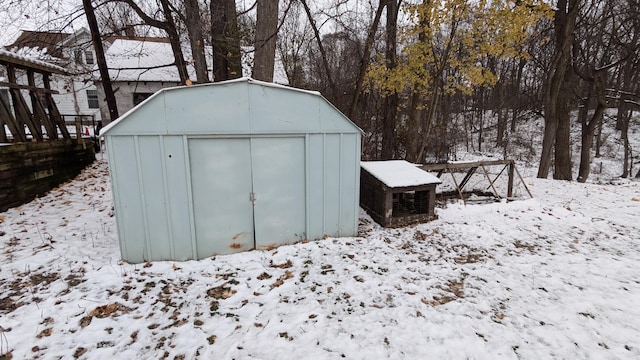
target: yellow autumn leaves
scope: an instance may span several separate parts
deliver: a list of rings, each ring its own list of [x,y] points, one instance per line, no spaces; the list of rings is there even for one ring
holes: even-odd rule
[[[469,94],[475,86],[493,86],[498,80],[496,75],[487,65],[487,59],[500,60],[512,58],[527,58],[528,55],[524,48],[525,41],[533,34],[535,24],[540,20],[553,14],[547,3],[535,0],[424,0],[419,3],[406,4],[403,8],[398,25],[398,65],[392,69],[387,68],[385,58],[381,55],[370,67],[367,75],[370,84],[377,90],[383,93],[400,93],[407,89],[429,94],[436,85],[449,94],[459,90]]]

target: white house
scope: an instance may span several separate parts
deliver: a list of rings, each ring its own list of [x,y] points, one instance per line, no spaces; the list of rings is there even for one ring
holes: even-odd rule
[[[42,60],[59,66],[65,69],[69,75],[54,75],[51,79],[51,88],[59,92],[53,96],[59,110],[66,120],[70,121],[80,114],[84,121],[100,120],[98,93],[95,85],[92,71],[95,63],[95,55],[91,40],[90,32],[84,27],[73,33],[28,31],[24,30],[12,44],[5,46],[5,49],[33,59]],[[26,84],[28,80],[24,79],[21,82]]]
[[[105,53],[109,74],[119,113],[123,114],[149,97],[160,89],[177,86],[181,84],[177,68],[174,63],[174,55],[168,39],[160,38],[146,38],[130,39],[116,38],[107,40],[109,46]],[[107,123],[114,119],[109,119],[109,112],[106,104],[104,91],[99,76],[96,77],[98,96],[102,118]],[[195,78],[193,67],[189,66],[188,70],[191,78]],[[97,65],[93,71],[98,75]]]

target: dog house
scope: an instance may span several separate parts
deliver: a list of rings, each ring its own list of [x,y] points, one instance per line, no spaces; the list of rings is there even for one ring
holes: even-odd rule
[[[154,260],[180,260],[204,258],[216,254],[227,254],[256,248],[263,249],[299,241],[320,239],[324,237],[352,236],[357,235],[361,130],[318,93],[243,78],[225,82],[161,90],[103,129],[106,144],[122,258],[133,263]]]
[[[361,162],[360,195],[360,204],[370,215],[374,220],[383,226],[388,227],[402,226],[414,223],[428,221],[435,218],[435,187],[442,181],[435,176],[404,160],[393,160],[391,161],[379,161]]]

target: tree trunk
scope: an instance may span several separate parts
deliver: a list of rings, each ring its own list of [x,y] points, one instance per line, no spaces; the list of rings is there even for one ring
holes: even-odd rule
[[[628,133],[630,118],[630,113],[627,109],[626,105],[623,101],[620,105],[618,109],[617,120],[621,127],[621,137],[623,141],[624,145],[623,174],[622,172],[621,178],[625,178],[629,177],[630,173],[630,163],[631,155],[630,157],[631,148],[629,140]]]
[[[496,89],[498,93],[498,101],[497,106],[493,108],[497,110],[497,119],[496,142],[496,147],[505,147],[505,135],[507,124],[507,117],[504,101],[505,98],[504,93],[504,84],[500,82],[497,84],[498,88]]]
[[[383,9],[389,0],[380,0],[376,12],[373,22],[369,30],[367,38],[360,63],[358,74],[354,88],[352,98],[349,109],[348,117],[353,119],[361,91],[368,66],[371,48],[375,39],[375,35],[379,24]]]
[[[556,48],[554,58],[549,69],[545,85],[544,104],[545,126],[540,163],[537,176],[540,178],[544,178],[548,177],[554,145],[557,145],[556,139],[558,131],[559,119],[558,109],[566,108],[566,104],[559,104],[560,101],[566,101],[566,97],[562,98],[563,87],[571,53],[572,37],[581,0],[559,0],[557,9],[554,15],[554,25],[556,36]],[[564,134],[559,145],[563,146],[562,151],[566,151]],[[560,157],[555,159],[564,161],[566,155],[564,152]],[[569,124],[564,123],[562,131],[565,131]],[[564,169],[565,164],[556,164]]]
[[[207,66],[202,21],[200,13],[199,0],[184,0],[185,12],[185,23],[189,36],[192,55],[196,74],[197,83],[205,83],[209,82],[208,70]]]
[[[178,34],[175,22],[172,15],[172,6],[169,2],[169,0],[160,0],[160,4],[162,7],[162,12],[165,18],[165,21],[161,21],[154,18],[145,13],[135,0],[116,0],[114,1],[128,4],[131,8],[143,21],[146,25],[160,29],[165,31],[169,38],[174,57],[174,63],[178,70],[180,81],[184,84],[189,78],[186,65],[182,51],[179,34]]]
[[[605,108],[602,104],[598,104],[592,117],[587,123],[582,122],[582,131],[581,138],[582,142],[581,146],[581,158],[579,168],[579,172],[577,180],[582,183],[586,182],[590,172],[590,156],[592,148],[595,129],[599,121],[603,116]]]
[[[211,0],[210,8],[211,14],[211,30],[213,54],[213,59],[214,81],[217,82],[242,77],[242,68],[240,50],[240,42],[237,23],[236,5],[234,0]]]
[[[255,34],[255,48],[253,74],[253,78],[259,80],[273,83],[275,59],[276,41],[278,22],[278,0],[262,0],[257,2],[257,16]]]
[[[515,99],[515,103],[512,104],[512,117],[510,127],[510,131],[513,135],[516,131],[516,126],[517,118],[519,113],[520,101],[520,85],[522,81],[523,70],[526,64],[526,59],[521,59],[518,65],[517,78],[516,76],[515,90],[512,98]]]
[[[383,120],[382,149],[381,160],[388,160],[393,159],[395,147],[395,129],[397,113],[398,99],[398,95],[395,91],[384,98],[384,104],[385,112]],[[385,54],[387,71],[391,71],[397,67],[397,30],[398,2],[393,0],[387,3],[386,30],[386,50]]]
[[[312,27],[314,34],[319,50],[321,54],[323,66],[328,80],[332,98],[336,99],[338,95],[337,89],[332,75],[326,52],[326,51],[322,42],[322,38],[319,30],[316,24],[306,0],[301,0],[301,4],[303,5],[306,14],[310,24]]]
[[[417,163],[421,162],[419,151],[420,138],[424,136],[424,132],[421,124],[422,112],[421,105],[424,103],[420,92],[413,90],[409,98],[409,108],[407,112],[407,128],[408,130],[406,136],[406,160]]]
[[[558,99],[556,112],[557,122],[557,130],[555,142],[555,152],[554,171],[553,178],[557,180],[572,180],[572,167],[571,154],[570,131],[570,115],[568,105],[568,95],[569,91],[565,81],[565,84],[558,95]]]
[[[108,108],[110,117],[109,121],[113,121],[119,117],[116,101],[109,74],[108,67],[105,57],[104,50],[98,27],[98,25],[93,7],[90,0],[83,0],[83,5],[87,20],[90,29],[93,46],[96,53],[96,59],[98,66]]]
[[[178,70],[181,83],[184,84],[189,80],[189,76],[181,45],[180,37],[177,31],[176,25],[171,11],[171,7],[168,0],[161,0],[166,27],[163,29],[167,32],[173,52],[175,64]]]

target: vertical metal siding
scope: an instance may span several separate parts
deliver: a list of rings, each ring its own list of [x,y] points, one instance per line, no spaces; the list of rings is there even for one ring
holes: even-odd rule
[[[140,179],[140,190],[144,203],[144,223],[146,230],[147,253],[148,259],[160,259],[165,260],[173,258],[172,254],[171,233],[170,229],[168,225],[172,220],[168,216],[169,205],[166,196],[165,174],[163,170],[164,159],[162,155],[160,136],[138,136],[137,138]]]
[[[191,228],[192,220],[190,200],[190,181],[188,180],[187,163],[182,136],[164,136],[162,141],[164,149],[163,159],[167,191],[168,217],[171,224],[170,232],[170,236],[173,248],[173,255],[175,260],[180,260],[195,259],[192,241],[193,234]]]
[[[308,209],[307,214],[309,226],[307,237],[311,240],[315,239],[319,239],[323,237],[325,233],[324,228],[324,193],[325,195],[324,181],[324,134],[311,134],[307,136],[308,142],[307,146],[308,150],[307,160],[308,159],[307,167],[308,169],[307,179],[308,185]]]
[[[358,148],[359,138],[358,134],[341,134],[341,193],[340,203],[341,215],[341,234],[344,236],[353,236],[357,234],[357,226],[358,214],[357,210],[354,211],[354,203],[358,205],[359,199],[357,193],[359,186],[359,154],[353,151]]]
[[[144,261],[146,235],[143,226],[143,207],[138,186],[139,182],[138,175],[136,153],[133,136],[110,136],[108,142],[111,146],[110,163],[116,176],[113,181],[117,190],[115,198],[115,207],[121,240],[124,245],[121,249],[122,255],[125,260],[135,263]]]
[[[339,236],[340,222],[340,161],[341,157],[340,150],[340,134],[326,134],[325,146],[324,151],[325,155],[324,164],[324,180],[325,184],[324,203],[324,229],[326,235],[335,237]]]

